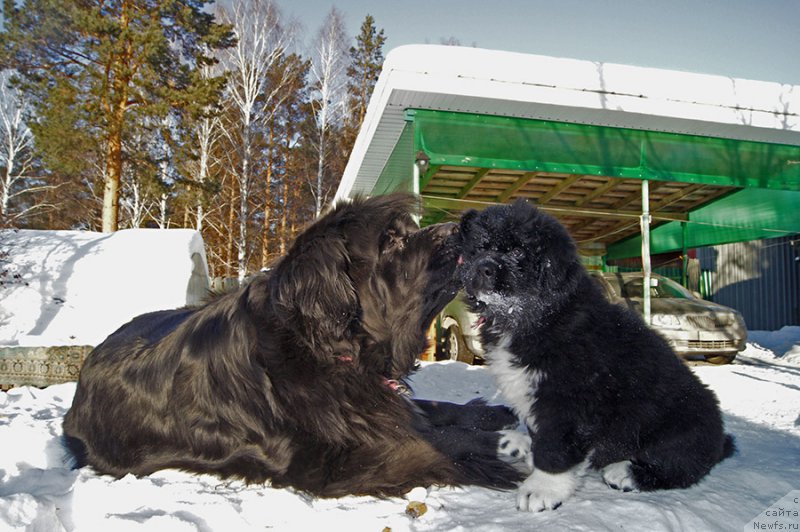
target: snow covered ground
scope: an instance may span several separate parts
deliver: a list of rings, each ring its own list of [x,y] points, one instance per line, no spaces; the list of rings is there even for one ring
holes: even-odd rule
[[[208,288],[208,271],[202,237],[197,231],[186,229],[127,229],[110,234],[82,231],[0,230],[0,346],[96,345],[120,326],[136,316],[146,312],[197,303],[206,297]]]
[[[589,472],[577,494],[556,511],[536,514],[517,512],[513,493],[468,487],[415,489],[406,500],[357,497],[325,500],[311,498],[291,490],[224,482],[209,476],[197,476],[175,471],[164,471],[147,478],[128,477],[117,480],[87,470],[71,471],[64,467],[58,441],[62,417],[70,405],[75,388],[74,382],[41,389],[22,387],[0,395],[0,530],[166,531],[327,530],[369,531],[392,530],[536,530],[754,530],[755,517],[765,524],[781,521],[787,531],[800,529],[800,519],[787,510],[800,511],[797,492],[783,503],[783,518],[764,512],[800,485],[800,327],[788,327],[776,332],[752,332],[750,343],[734,365],[722,366],[697,365],[692,368],[718,394],[729,431],[736,435],[739,453],[716,467],[700,485],[689,489],[646,493],[623,493],[607,488],[596,473]],[[417,396],[463,403],[478,396],[503,401],[486,369],[450,362],[424,364],[413,380]],[[409,499],[425,502],[428,511],[416,519],[405,514]]]
[[[701,484],[691,489],[650,493],[622,493],[607,488],[596,473],[588,474],[581,489],[557,511],[537,514],[517,512],[513,493],[468,487],[416,488],[406,500],[359,497],[319,500],[295,492],[167,470],[143,479],[99,476],[88,470],[66,470],[59,442],[62,418],[73,400],[74,382],[41,389],[22,387],[0,394],[0,530],[69,531],[150,531],[345,530],[349,531],[412,530],[639,530],[754,530],[753,518],[766,526],[782,518],[783,530],[800,530],[800,491],[780,504],[799,513],[781,517],[764,514],[769,507],[800,486],[800,327],[788,327],[776,332],[751,332],[747,349],[729,366],[694,365],[693,370],[718,394],[729,431],[736,435],[739,453],[716,467]],[[8,272],[0,285],[0,345],[38,345],[95,344],[131,316],[152,310],[183,305],[197,286],[206,283],[202,242],[191,232],[121,231],[112,236],[88,233],[5,232],[5,245],[12,239],[13,258],[0,269]],[[464,403],[478,396],[503,402],[486,368],[454,363],[425,363],[414,379],[414,389],[419,397]],[[404,513],[410,500],[425,502],[428,511],[415,520]],[[117,282],[110,287],[95,281],[115,271]],[[121,303],[112,309],[109,300]]]

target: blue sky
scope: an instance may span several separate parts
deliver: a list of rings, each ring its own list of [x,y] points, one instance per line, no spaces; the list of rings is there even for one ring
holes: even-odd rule
[[[800,0],[494,0],[336,0],[277,0],[284,13],[297,18],[303,25],[309,41],[319,28],[326,13],[335,5],[345,16],[348,34],[355,35],[368,12],[387,36],[385,51],[404,44],[427,43],[437,44],[452,36],[464,45],[520,52],[706,73],[800,85]]]

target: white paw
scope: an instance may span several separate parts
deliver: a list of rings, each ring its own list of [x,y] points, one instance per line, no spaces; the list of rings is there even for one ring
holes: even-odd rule
[[[532,460],[533,456],[531,450],[532,441],[529,435],[515,430],[502,430],[498,432],[501,434],[498,444],[497,454],[499,459],[509,462],[525,462],[531,470],[533,469]]]
[[[565,472],[552,474],[537,469],[525,480],[518,490],[517,497],[517,508],[522,511],[537,512],[556,509],[568,498],[572,495],[577,487],[580,475],[579,466]]]
[[[637,487],[630,468],[632,462],[628,461],[624,461],[611,464],[603,468],[602,475],[604,482],[611,488],[621,490],[625,492],[636,491]]]

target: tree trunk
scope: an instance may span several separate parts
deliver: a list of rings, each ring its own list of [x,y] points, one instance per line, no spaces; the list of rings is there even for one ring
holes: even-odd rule
[[[202,233],[203,227],[203,223],[205,216],[203,206],[199,201],[196,207],[196,230]]]
[[[315,206],[315,217],[319,217],[321,213],[322,209],[323,171],[324,173],[325,151],[325,144],[326,140],[325,136],[326,128],[324,122],[319,132],[319,153],[316,183]]]
[[[102,217],[102,232],[110,233],[118,230],[119,216],[119,204],[120,186],[122,170],[122,150],[121,127],[113,130],[109,138],[104,185]]]
[[[271,203],[270,186],[272,179],[274,156],[274,127],[270,124],[268,138],[268,153],[266,169],[266,179],[264,203],[264,219],[262,231],[261,252],[261,264],[263,269],[269,265],[269,239],[270,229]]]
[[[10,185],[6,184],[11,181],[9,177],[10,171],[8,167],[6,168],[3,185],[0,191],[0,223],[4,220],[7,210],[9,202],[9,193]],[[12,165],[9,162],[9,167]]]
[[[234,242],[234,226],[236,209],[235,206],[236,196],[235,183],[236,179],[231,179],[228,218],[228,233],[227,231],[228,236],[226,250],[226,255],[225,265],[226,277],[231,277],[232,275],[233,254]]]
[[[208,176],[209,170],[209,162],[212,140],[214,123],[209,118],[205,118],[201,124],[199,143],[200,145],[199,170],[199,175],[198,180],[201,185],[198,192],[195,206],[196,222],[196,231],[202,231],[205,214],[203,203],[203,187]]]
[[[279,250],[281,256],[285,254],[286,250],[288,235],[288,222],[290,205],[294,205],[289,196],[289,173],[287,170],[284,174],[282,186],[282,204],[283,206],[280,223]],[[282,159],[288,169],[289,164],[289,152],[288,145],[281,147],[282,155]]]
[[[244,158],[242,165],[242,173],[240,185],[239,208],[239,237],[237,243],[237,275],[240,285],[243,284],[247,268],[246,262],[247,229],[249,184],[247,177],[249,173],[249,152]]]
[[[130,77],[130,63],[133,58],[132,43],[128,40],[124,44],[124,50],[116,65],[109,65],[110,69],[106,72],[116,72],[118,76],[112,83],[112,94],[109,102],[115,102],[109,106],[110,110],[106,166],[104,186],[102,218],[102,232],[114,232],[118,230],[119,220],[119,202],[122,173],[123,148],[122,143]],[[126,1],[122,3],[121,26],[127,29],[129,21],[129,10],[132,6]]]

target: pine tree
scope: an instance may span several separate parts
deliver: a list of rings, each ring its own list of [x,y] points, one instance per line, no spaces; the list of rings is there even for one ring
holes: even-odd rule
[[[126,141],[135,136],[139,124],[162,120],[170,113],[197,113],[218,98],[224,82],[222,77],[208,79],[200,75],[198,67],[211,63],[210,53],[231,44],[229,27],[215,23],[213,16],[203,9],[209,0],[113,0],[102,2],[88,2],[80,0],[4,0],[5,31],[0,37],[4,62],[17,70],[21,89],[30,96],[38,121],[31,125],[39,149],[46,154],[46,161],[51,168],[79,179],[101,178],[103,183],[102,229],[113,232],[118,226],[120,189],[124,166],[131,154],[126,153]]]
[[[374,18],[368,14],[361,26],[360,33],[356,38],[356,45],[350,48],[351,63],[347,73],[348,77],[349,113],[345,126],[345,131],[343,144],[345,161],[349,155],[357,134],[365,115],[368,103],[381,70],[384,58],[382,49],[386,39],[383,28],[379,31],[376,30]]]

